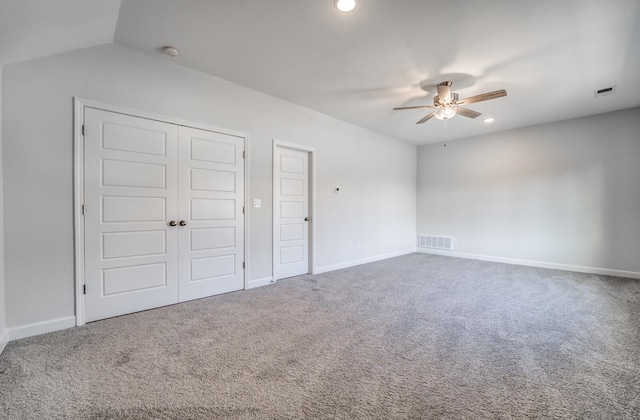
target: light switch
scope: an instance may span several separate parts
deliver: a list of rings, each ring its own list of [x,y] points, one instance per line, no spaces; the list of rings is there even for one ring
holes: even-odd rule
[[[261,208],[261,199],[254,199],[253,202],[253,207],[256,208]]]

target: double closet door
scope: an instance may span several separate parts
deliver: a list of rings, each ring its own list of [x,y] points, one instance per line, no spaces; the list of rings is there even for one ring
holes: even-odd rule
[[[208,131],[87,107],[84,113],[84,239],[85,317],[87,322],[232,291],[244,288],[244,157],[244,138],[218,132]]]

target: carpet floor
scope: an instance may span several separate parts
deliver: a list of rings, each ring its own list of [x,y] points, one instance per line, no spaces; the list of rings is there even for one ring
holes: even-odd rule
[[[10,342],[0,357],[0,417],[8,419],[414,419],[586,418],[595,419],[640,419],[640,281],[627,279],[420,254],[413,254],[328,273],[287,279],[270,286],[208,298],[96,322],[81,327]]]

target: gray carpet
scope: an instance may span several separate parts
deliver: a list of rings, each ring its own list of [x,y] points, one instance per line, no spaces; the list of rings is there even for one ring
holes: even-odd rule
[[[0,357],[0,416],[11,419],[293,419],[306,418],[365,419],[424,418],[428,419],[545,418],[640,419],[640,281],[419,254],[414,254],[329,273],[288,279],[271,286],[224,295],[92,323],[82,327],[11,342]]]

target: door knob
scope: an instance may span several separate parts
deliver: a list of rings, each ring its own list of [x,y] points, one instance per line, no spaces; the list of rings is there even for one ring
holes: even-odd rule
[[[169,225],[173,227],[177,225],[177,224],[175,220],[171,220],[169,223]]]
[[[186,226],[187,224],[188,223],[184,220],[181,220],[179,223],[180,226]]]
[[[311,219],[309,217],[305,217],[304,220],[304,221],[308,221]]]

